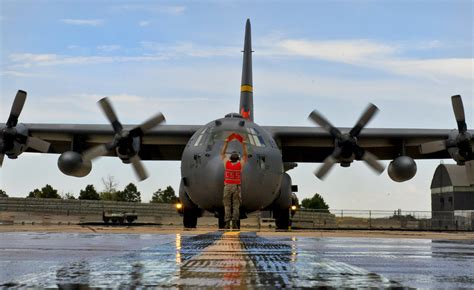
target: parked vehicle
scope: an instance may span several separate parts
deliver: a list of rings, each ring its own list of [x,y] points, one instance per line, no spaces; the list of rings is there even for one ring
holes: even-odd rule
[[[122,224],[126,221],[129,225],[130,224],[138,218],[137,214],[133,212],[132,213],[124,212],[119,212],[103,211],[103,219],[104,223],[108,224],[110,222],[113,224]]]

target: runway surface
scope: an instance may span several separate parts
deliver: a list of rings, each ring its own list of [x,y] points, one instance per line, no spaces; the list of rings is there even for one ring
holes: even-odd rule
[[[424,239],[346,238],[299,237],[297,233],[284,236],[261,236],[254,232],[212,232],[204,234],[183,233],[167,234],[112,234],[12,232],[0,234],[0,286],[14,286],[67,287],[83,285],[94,287],[144,286],[184,287],[267,286],[310,287],[322,286],[341,287],[380,287],[399,286],[433,288],[468,288],[474,286],[474,241],[435,241]]]

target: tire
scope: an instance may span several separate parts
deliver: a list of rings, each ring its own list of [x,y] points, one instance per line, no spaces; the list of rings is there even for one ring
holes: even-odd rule
[[[108,218],[103,218],[104,223],[107,224],[109,223],[110,219]]]
[[[131,224],[135,219],[132,217],[127,217],[126,219],[129,224]]]
[[[276,229],[281,230],[288,230],[291,225],[290,215],[288,211],[274,211],[274,213]]]
[[[197,224],[197,218],[196,210],[194,209],[184,209],[183,212],[183,226],[186,228],[196,228]]]

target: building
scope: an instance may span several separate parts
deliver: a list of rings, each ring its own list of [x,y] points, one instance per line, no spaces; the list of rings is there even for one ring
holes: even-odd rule
[[[453,164],[440,164],[436,169],[432,180],[431,187],[432,215],[432,229],[462,230],[474,230],[474,185],[469,180],[464,166],[460,166]]]

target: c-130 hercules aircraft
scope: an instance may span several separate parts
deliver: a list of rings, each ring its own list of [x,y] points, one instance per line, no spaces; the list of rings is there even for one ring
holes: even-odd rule
[[[452,103],[458,130],[430,129],[363,129],[379,109],[371,103],[353,128],[336,128],[316,110],[308,117],[321,127],[258,126],[254,121],[251,36],[250,21],[247,19],[243,55],[243,65],[239,113],[230,113],[203,126],[189,125],[161,125],[165,117],[160,113],[138,126],[121,124],[109,101],[105,98],[98,102],[113,127],[106,125],[50,124],[18,124],[18,118],[26,99],[26,92],[18,90],[7,123],[0,125],[0,166],[5,155],[14,160],[23,152],[37,152],[59,154],[58,167],[66,175],[80,177],[88,175],[92,167],[91,161],[100,156],[117,156],[125,163],[131,163],[140,180],[147,178],[147,173],[140,160],[181,160],[180,209],[185,227],[194,228],[204,209],[213,213],[219,218],[219,228],[224,226],[223,190],[224,182],[224,164],[220,155],[225,139],[234,133],[242,136],[248,149],[248,160],[242,171],[242,191],[241,218],[245,218],[248,213],[264,209],[273,211],[277,228],[286,229],[290,224],[291,207],[296,201],[291,179],[287,172],[296,166],[298,162],[324,162],[314,174],[321,180],[336,163],[348,168],[354,160],[363,160],[378,173],[383,172],[384,167],[377,159],[392,160],[388,168],[388,174],[393,181],[402,182],[411,179],[416,173],[415,159],[433,159],[452,158],[460,165],[465,165],[472,183],[474,183],[472,140],[473,131],[467,130],[461,96],[452,96]],[[235,140],[229,143],[227,153],[237,151],[242,155],[242,144]]]

